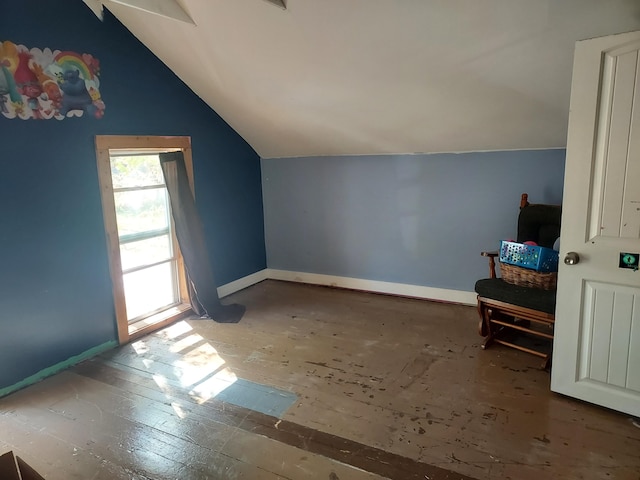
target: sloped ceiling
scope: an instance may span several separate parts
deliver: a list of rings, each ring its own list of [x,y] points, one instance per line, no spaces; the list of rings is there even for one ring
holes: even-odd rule
[[[640,0],[288,0],[286,11],[263,0],[177,0],[196,25],[188,24],[105,0],[104,5],[250,144],[262,158],[299,156],[463,151],[565,147],[574,43],[579,39],[640,29]]]

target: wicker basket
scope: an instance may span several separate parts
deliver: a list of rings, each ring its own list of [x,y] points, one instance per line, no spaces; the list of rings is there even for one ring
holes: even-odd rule
[[[532,270],[501,262],[500,263],[501,277],[505,282],[521,286],[543,289],[544,290],[552,290],[556,289],[557,283],[557,272],[549,272],[545,273]]]

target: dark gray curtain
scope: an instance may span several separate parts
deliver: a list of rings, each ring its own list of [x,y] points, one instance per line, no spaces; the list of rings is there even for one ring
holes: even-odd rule
[[[190,187],[182,152],[160,153],[160,162],[169,195],[176,233],[187,271],[191,303],[192,308],[197,315],[209,317],[219,322],[234,323],[240,320],[245,310],[244,306],[236,304],[230,305],[222,305],[217,293],[217,286],[207,250],[202,222],[198,214]]]

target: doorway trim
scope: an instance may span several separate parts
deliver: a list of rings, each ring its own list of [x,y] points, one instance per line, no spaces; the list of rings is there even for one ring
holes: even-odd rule
[[[123,136],[97,135],[95,139],[98,174],[103,210],[103,215],[107,244],[109,267],[111,276],[119,344],[123,344],[166,326],[192,313],[189,303],[186,275],[182,254],[178,255],[178,278],[181,294],[181,303],[149,317],[133,329],[127,317],[119,238],[116,219],[116,214],[110,162],[110,150],[145,152],[154,153],[172,151],[182,151],[192,194],[195,196],[190,136]],[[174,237],[174,243],[179,246]]]

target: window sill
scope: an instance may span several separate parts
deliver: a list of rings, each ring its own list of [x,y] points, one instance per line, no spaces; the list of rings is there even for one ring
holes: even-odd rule
[[[129,339],[130,341],[162,328],[192,313],[191,306],[185,303],[180,303],[182,304],[175,305],[167,309],[145,318],[139,320],[133,323],[128,326]]]

